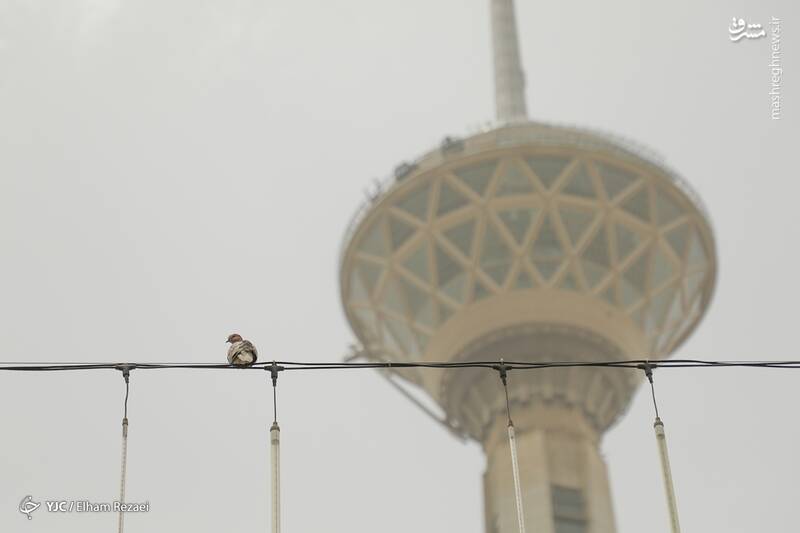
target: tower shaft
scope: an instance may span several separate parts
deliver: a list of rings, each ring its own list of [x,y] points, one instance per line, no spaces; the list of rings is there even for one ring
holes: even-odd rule
[[[641,377],[623,370],[583,367],[509,371],[507,384],[510,409],[515,428],[523,511],[527,531],[538,533],[616,533],[611,494],[605,464],[599,448],[603,432],[625,407],[634,389],[634,378]],[[449,415],[482,444],[487,460],[484,478],[486,533],[518,533],[512,460],[506,431],[505,394],[496,375],[465,370],[448,372],[442,386],[443,402]],[[620,350],[601,337],[574,327],[569,328],[550,325],[522,325],[495,331],[470,343],[456,358],[464,361],[490,360],[493,354],[502,353],[509,361],[522,362],[566,361],[578,356],[586,360],[613,360]]]
[[[521,64],[515,12],[513,0],[490,0],[493,56],[495,92],[496,118],[503,123],[527,121],[527,112],[525,100],[525,79]]]
[[[599,435],[584,419],[578,410],[564,406],[547,406],[539,405],[515,415],[523,504],[527,530],[539,533],[612,533],[616,532],[606,467],[598,449]],[[486,533],[517,533],[518,529],[514,504],[511,462],[504,424],[501,419],[484,443],[488,465],[484,476]]]

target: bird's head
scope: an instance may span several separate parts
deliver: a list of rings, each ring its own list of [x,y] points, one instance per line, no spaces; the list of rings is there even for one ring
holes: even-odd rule
[[[229,335],[226,342],[229,343],[233,343],[242,341],[244,339],[238,333],[234,333],[230,335]]]

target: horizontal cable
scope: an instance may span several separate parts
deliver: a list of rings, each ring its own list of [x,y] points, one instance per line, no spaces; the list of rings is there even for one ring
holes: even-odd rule
[[[595,367],[641,369],[647,364],[652,368],[718,368],[727,367],[800,369],[800,361],[717,361],[694,359],[676,359],[657,361],[645,359],[601,361],[544,361],[540,362],[506,361],[505,365],[508,370],[529,370],[551,368]],[[262,362],[247,366],[224,364],[158,363],[49,363],[27,362],[0,362],[0,371],[55,371],[140,369],[145,370],[181,369],[224,370],[270,370],[273,362]],[[276,361],[280,371],[287,370],[328,370],[425,368],[436,369],[469,368],[485,368],[499,370],[499,357],[497,361],[415,362],[308,362]]]

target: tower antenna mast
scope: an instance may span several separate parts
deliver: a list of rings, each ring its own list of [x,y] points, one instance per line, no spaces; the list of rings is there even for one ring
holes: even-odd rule
[[[525,77],[522,69],[514,5],[513,0],[490,0],[493,59],[494,72],[496,119],[501,123],[524,122],[528,119],[525,97]]]

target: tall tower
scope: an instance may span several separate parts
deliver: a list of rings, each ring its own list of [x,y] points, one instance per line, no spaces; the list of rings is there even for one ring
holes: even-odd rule
[[[340,266],[341,294],[346,314],[369,359],[400,361],[459,361],[504,359],[518,361],[599,361],[667,357],[689,336],[701,319],[711,298],[717,272],[713,232],[700,199],[682,178],[637,147],[597,133],[527,121],[513,0],[491,0],[497,128],[463,139],[450,138],[414,162],[398,166],[393,179],[358,212],[346,235]],[[624,413],[642,377],[631,370],[583,367],[511,372],[509,391],[517,434],[525,516],[529,530],[539,533],[615,533],[615,524],[606,467],[598,449],[603,433]],[[441,407],[451,428],[481,443],[487,459],[484,481],[486,533],[516,533],[517,527],[511,465],[506,437],[504,396],[496,373],[471,369],[420,372],[404,368],[396,374],[427,392]]]

